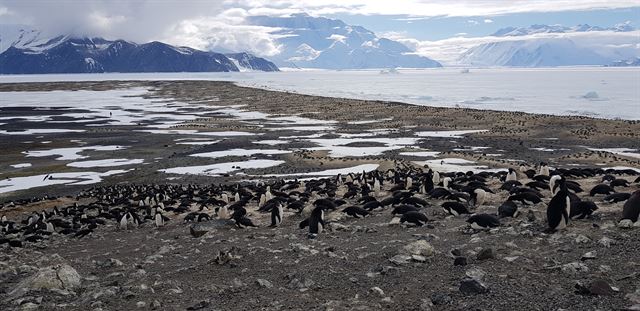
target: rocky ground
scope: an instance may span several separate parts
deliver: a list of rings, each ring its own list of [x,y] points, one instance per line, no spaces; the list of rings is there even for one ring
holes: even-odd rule
[[[306,217],[286,208],[283,224],[270,229],[270,214],[258,212],[257,200],[249,202],[247,212],[258,228],[238,229],[232,221],[215,219],[195,224],[184,222],[185,213],[164,213],[170,219],[164,227],[155,227],[152,220],[124,231],[111,219],[82,238],[56,233],[35,242],[25,242],[22,248],[0,243],[0,310],[279,310],[283,309],[340,310],[364,309],[424,310],[640,310],[640,227],[618,227],[624,202],[609,204],[580,192],[579,197],[595,201],[599,208],[592,218],[572,221],[566,230],[546,234],[546,208],[551,197],[550,190],[543,190],[543,202],[529,208],[521,205],[519,217],[501,219],[501,226],[490,230],[472,230],[466,221],[468,216],[448,216],[440,206],[444,201],[415,193],[430,204],[422,210],[430,220],[426,226],[416,227],[396,223],[389,207],[376,210],[364,219],[354,219],[338,210],[327,214],[327,230],[311,240],[297,225]],[[426,139],[416,147],[443,152],[443,155],[471,160],[490,167],[518,167],[512,158],[530,163],[549,162],[555,167],[620,166],[639,167],[637,158],[587,150],[585,146],[600,148],[624,147],[638,148],[639,122],[411,106],[395,103],[326,98],[242,88],[228,83],[191,81],[187,82],[129,82],[0,84],[0,91],[23,91],[73,89],[106,89],[143,85],[154,89],[154,97],[197,103],[215,94],[218,99],[207,104],[214,106],[241,104],[249,110],[275,114],[297,114],[324,120],[338,120],[341,132],[355,133],[382,128],[398,128],[402,131],[387,135],[401,137],[420,130],[485,129],[489,131],[455,139]],[[103,130],[53,135],[52,146],[65,147],[70,139],[81,138],[91,144],[134,144],[136,148],[125,151],[124,157],[163,158],[125,174],[106,178],[99,186],[137,184],[246,184],[247,175],[213,176],[181,176],[176,180],[156,171],[173,164],[202,164],[188,154],[249,146],[249,139],[237,139],[214,146],[178,146],[173,135],[145,135],[132,131],[136,126],[119,126]],[[57,186],[2,194],[0,215],[18,223],[35,212],[95,203],[102,198],[78,195],[92,186]],[[273,158],[286,160],[286,165],[260,170],[244,170],[248,175],[301,172],[371,163],[380,164],[381,171],[403,165],[417,167],[410,157],[401,157],[398,149],[379,156],[332,158],[324,152],[301,151]],[[2,177],[9,178],[70,169],[54,159],[36,159],[32,168],[14,171],[7,164],[24,161],[23,151],[38,142],[22,144],[2,138]],[[192,121],[174,128],[187,129],[261,131],[255,127],[221,116]],[[497,176],[489,179],[487,185],[497,193],[472,212],[494,214],[508,196]],[[478,152],[452,151],[455,146],[489,146],[503,154],[497,158]],[[587,191],[600,182],[602,176],[573,178]],[[615,190],[630,193],[640,188],[635,176],[618,174],[632,184]],[[263,139],[276,139],[296,132],[282,131],[264,134]],[[374,124],[349,124],[362,119],[383,119],[394,118]],[[385,184],[378,200],[390,196],[392,184]],[[293,141],[282,148],[303,148],[311,146]],[[189,230],[195,225],[203,236],[194,237]],[[555,151],[535,151],[531,147],[549,147]],[[341,197],[347,189],[341,185],[335,196]],[[347,199],[347,206],[357,204],[355,199]],[[199,204],[189,206],[195,212]],[[213,216],[214,210],[203,211]]]

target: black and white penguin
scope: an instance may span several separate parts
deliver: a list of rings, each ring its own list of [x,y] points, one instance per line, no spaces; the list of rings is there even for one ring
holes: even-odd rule
[[[624,179],[616,179],[612,181],[611,181],[609,185],[612,187],[630,187],[630,185],[628,181]]]
[[[428,219],[426,215],[420,212],[414,211],[410,211],[408,212],[403,214],[400,220],[400,223],[403,223],[408,222],[420,227],[421,226],[425,225],[428,221]]]
[[[314,238],[323,231],[325,226],[324,215],[324,211],[322,206],[318,206],[313,209],[309,218],[299,225],[302,228],[309,226],[309,238]],[[302,224],[306,222],[306,226]]]
[[[525,205],[534,205],[540,203],[542,200],[536,195],[530,192],[522,192],[508,197],[509,202],[510,201],[519,201]]]
[[[160,213],[156,213],[155,216],[155,226],[158,227],[163,227],[165,224],[165,220],[162,214]]]
[[[419,208],[413,205],[403,204],[401,205],[399,205],[394,208],[391,213],[392,215],[396,215],[400,214],[402,215],[408,212],[415,211],[419,211]]]
[[[549,203],[547,210],[547,216],[548,226],[550,231],[555,231],[565,229],[569,222],[570,209],[571,205],[568,191],[563,177],[558,181],[559,185],[559,190],[553,197]]]
[[[631,196],[625,203],[623,207],[622,219],[628,219],[634,222],[637,222],[640,214],[640,190],[636,190]]]
[[[540,163],[540,168],[538,174],[538,175],[542,175],[549,176],[550,174],[549,168],[547,164],[543,162],[544,163]]]
[[[369,213],[368,211],[358,206],[351,206],[342,210],[343,213],[345,213],[350,216],[357,218],[363,218],[370,214]]]
[[[631,196],[631,194],[629,193],[624,193],[620,192],[622,193],[615,193],[608,195],[604,198],[603,197],[603,201],[609,203],[613,203],[622,202],[628,200]]]
[[[471,199],[470,203],[474,206],[480,206],[484,204],[486,200],[487,196],[487,195],[486,191],[480,188],[476,188],[471,194]]]
[[[257,227],[252,221],[251,219],[245,216],[241,216],[243,217],[236,218],[234,219],[235,223],[238,228]]]
[[[471,228],[478,230],[484,230],[500,226],[500,222],[499,219],[492,215],[486,214],[474,214],[465,221],[470,224]]]
[[[498,209],[498,214],[500,218],[511,217],[517,217],[518,213],[518,208],[516,204],[512,201],[511,201],[506,200]]]
[[[590,201],[572,201],[570,209],[570,216],[569,214],[570,219],[583,219],[593,214],[598,208],[594,202]]]
[[[458,216],[462,214],[470,214],[470,213],[465,205],[459,202],[444,202],[442,205],[443,211],[454,216]]]
[[[275,207],[271,209],[271,223],[270,227],[275,227],[279,226],[282,222],[283,218],[283,209],[282,204],[278,203]]]
[[[513,168],[509,168],[506,177],[505,181],[515,181],[517,180],[517,176],[516,172]]]
[[[598,194],[608,195],[615,192],[615,191],[611,186],[604,184],[600,184],[593,187],[590,192],[590,196],[592,196],[592,197]]]

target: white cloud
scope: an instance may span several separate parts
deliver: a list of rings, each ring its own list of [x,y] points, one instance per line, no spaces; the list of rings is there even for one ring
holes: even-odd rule
[[[479,23],[478,21],[474,20],[468,20],[467,23],[474,25],[478,25]]]
[[[486,23],[493,23],[493,20],[491,19],[484,19],[483,22]]]

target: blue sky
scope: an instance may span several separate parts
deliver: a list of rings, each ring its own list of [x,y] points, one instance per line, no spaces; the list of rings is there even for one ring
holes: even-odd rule
[[[561,24],[565,26],[573,26],[579,24],[588,24],[594,26],[609,27],[629,20],[635,28],[640,28],[640,5],[639,7],[618,9],[547,12],[537,12],[517,13],[491,16],[451,17],[442,16],[438,17],[424,17],[412,18],[405,15],[370,15],[334,14],[326,17],[341,19],[348,24],[359,25],[380,34],[388,32],[401,32],[404,36],[422,40],[439,40],[449,38],[461,33],[466,33],[468,37],[477,37],[489,35],[501,28],[510,26],[517,27],[524,27],[534,24]]]

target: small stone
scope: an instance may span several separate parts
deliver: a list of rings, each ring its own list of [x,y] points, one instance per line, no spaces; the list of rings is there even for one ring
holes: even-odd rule
[[[395,256],[389,259],[389,261],[397,265],[407,264],[412,257],[411,256],[403,255],[395,255]]]
[[[259,286],[266,288],[271,288],[273,287],[272,283],[264,279],[257,279],[257,281],[256,281]]]
[[[589,271],[589,269],[585,264],[577,262],[573,262],[561,266],[561,270],[566,273],[571,274],[585,273]]]
[[[462,252],[458,249],[452,249],[451,252],[452,255],[455,256],[462,256]]]
[[[620,228],[627,229],[632,228],[634,225],[633,221],[629,219],[623,219],[618,223],[618,227]]]
[[[507,262],[511,263],[513,262],[519,258],[519,256],[512,256],[508,257],[504,257],[504,258]]]
[[[139,301],[136,303],[136,307],[138,308],[142,308],[146,307],[146,303],[143,301]]]
[[[596,259],[596,253],[595,251],[591,251],[586,253],[581,257],[581,259],[582,261]]]
[[[491,259],[495,258],[495,254],[492,248],[484,248],[478,253],[476,258],[481,261],[484,260]]]
[[[466,266],[467,264],[467,258],[463,256],[457,256],[459,257],[455,257],[454,262],[454,266]]]
[[[157,300],[154,300],[151,305],[151,308],[154,309],[159,309],[161,307],[161,303]]]
[[[475,280],[481,281],[484,277],[486,274],[486,272],[485,271],[478,268],[471,268],[465,272],[465,275],[470,278],[477,279]]]
[[[486,286],[479,281],[473,278],[467,277],[461,281],[459,288],[460,292],[461,292],[465,295],[475,295],[482,294],[488,292],[488,290]]]
[[[589,243],[591,240],[591,239],[584,235],[578,235],[575,240],[576,243],[581,244]]]
[[[381,297],[385,297],[384,292],[381,288],[377,287],[372,287],[371,289],[370,287],[370,292],[377,295]]]
[[[452,298],[448,295],[444,293],[440,293],[436,292],[431,295],[431,301],[433,304],[434,305],[446,305],[451,303],[452,302]]]
[[[608,296],[614,294],[614,290],[608,283],[608,282],[602,279],[597,279],[586,286],[578,282],[575,286],[577,290],[577,293],[586,295]]]
[[[607,248],[610,248],[612,244],[613,245],[615,244],[615,240],[612,239],[607,237],[603,237],[597,242],[601,245]]]
[[[413,261],[418,262],[424,263],[427,260],[426,257],[419,255],[413,255],[411,256]]]
[[[403,253],[409,255],[421,255],[427,257],[431,256],[433,255],[435,251],[432,245],[426,241],[424,240],[419,240],[414,242],[413,242],[403,247]]]

